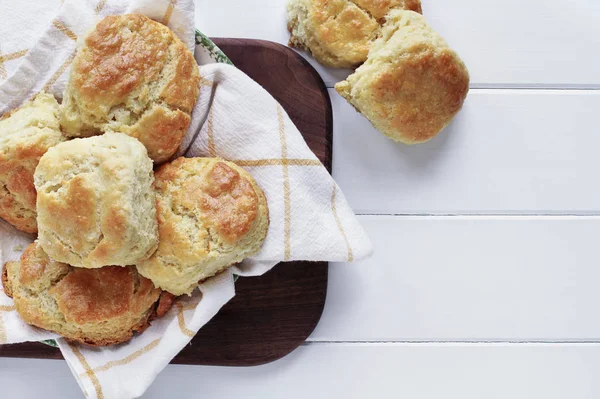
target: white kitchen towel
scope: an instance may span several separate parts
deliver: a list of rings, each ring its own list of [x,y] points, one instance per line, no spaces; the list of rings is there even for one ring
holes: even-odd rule
[[[281,106],[263,89],[239,70],[225,64],[210,64],[199,67],[202,78],[199,99],[192,116],[192,122],[178,155],[191,156],[218,156],[238,163],[253,175],[265,192],[269,206],[271,223],[266,241],[260,253],[239,265],[203,283],[193,296],[180,298],[165,317],[153,322],[148,330],[122,345],[100,348],[71,344],[62,339],[57,340],[64,357],[86,396],[92,398],[128,398],[140,396],[164,367],[219,310],[235,294],[233,274],[248,276],[262,275],[280,261],[295,260],[328,261],[353,261],[367,256],[371,251],[370,242],[336,184],[309,148]],[[194,43],[194,0],[65,0],[63,4],[37,9],[29,2],[0,2],[0,14],[14,26],[23,28],[8,31],[0,39],[0,51],[5,48],[17,51],[19,56],[12,56],[4,78],[0,77],[0,114],[20,105],[43,89],[61,98],[78,41],[105,15],[138,12],[167,24],[193,50]],[[28,326],[19,319],[11,299],[0,291],[0,343],[12,343],[52,338],[57,335]],[[2,221],[0,225],[0,263],[19,258],[21,252],[35,237],[21,233]],[[33,13],[46,24],[36,25],[41,33],[37,40],[23,40],[20,33]]]

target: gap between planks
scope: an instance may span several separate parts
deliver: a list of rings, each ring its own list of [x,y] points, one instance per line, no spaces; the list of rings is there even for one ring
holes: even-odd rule
[[[379,341],[345,341],[315,340],[307,340],[301,346],[322,345],[337,345],[348,346],[352,345],[373,346],[387,346],[391,345],[402,346],[458,346],[471,345],[475,346],[479,345],[484,346],[500,346],[507,345],[524,346],[528,345],[535,346],[553,346],[557,345],[574,346],[600,346],[600,340],[596,338],[588,340],[471,340],[467,341],[461,340],[401,340]]]
[[[482,83],[472,83],[469,87],[470,90],[505,90],[542,91],[600,91],[600,85],[596,84],[591,84],[587,85],[583,84],[533,84],[526,85],[522,84],[504,84]],[[327,85],[327,89],[335,89],[333,85]]]
[[[490,220],[505,219],[525,220],[540,219],[600,219],[600,211],[572,213],[567,212],[559,213],[560,211],[544,213],[530,213],[524,212],[520,213],[516,212],[510,213],[493,212],[489,213],[470,213],[466,212],[462,213],[363,213],[354,211],[357,216],[371,217],[394,217],[442,219],[460,218],[465,219],[469,218],[474,219]]]

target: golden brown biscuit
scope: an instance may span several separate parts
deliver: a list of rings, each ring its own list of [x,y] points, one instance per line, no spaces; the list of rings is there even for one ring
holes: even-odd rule
[[[156,162],[162,162],[170,158],[178,148],[190,123],[190,116],[199,94],[199,70],[193,55],[169,28],[142,15],[125,15],[109,16],[100,21],[88,36],[75,57],[61,107],[61,124],[66,134],[71,137],[86,137],[109,131],[122,132],[138,139],[147,147],[149,156]]]
[[[35,99],[6,115],[0,121],[0,216],[20,230],[30,233],[37,233],[36,212],[36,192],[33,181],[33,174],[40,158],[48,149],[64,140],[59,127],[58,112],[59,105],[53,96],[42,92]]]
[[[5,287],[12,296],[18,313],[26,323],[55,332],[71,340],[92,345],[109,345],[121,343],[129,340],[135,332],[139,333],[146,329],[153,318],[163,316],[173,300],[171,295],[162,296],[161,291],[153,286],[152,282],[138,275],[134,266],[122,267],[111,266],[93,270],[77,268],[50,259],[37,243],[33,243],[24,252],[19,262],[8,262],[5,266],[6,276]]]
[[[266,236],[269,223],[267,202],[263,192],[248,172],[234,164],[218,158],[180,158],[157,170],[155,184],[159,225],[159,247],[152,257],[136,265],[140,274],[152,280],[156,286],[175,295],[190,294],[200,282],[259,251]]]
[[[382,19],[389,10],[395,8],[405,8],[421,12],[420,0],[290,0],[287,7],[288,29],[291,34],[289,45],[310,51],[318,62],[326,66],[342,68],[352,68],[358,66],[366,60],[371,43],[378,36]]]
[[[34,176],[35,187],[38,193],[37,200],[39,241],[45,252],[54,259],[77,267],[96,268],[108,265],[130,265],[149,257],[157,247],[158,239],[155,199],[152,183],[154,179],[151,161],[143,145],[137,140],[121,133],[107,133],[100,136],[68,141],[51,148],[40,160]]]
[[[465,65],[454,51],[448,45],[426,22],[420,14],[410,11],[393,10],[389,13],[380,38],[375,41],[370,51],[368,60],[344,81],[336,84],[335,88],[344,97],[379,130],[394,140],[409,144],[414,144],[424,142],[434,137],[447,125],[461,108],[468,92],[469,84],[469,75]]]
[[[370,43],[377,36],[379,25],[376,20],[349,0],[291,0],[288,4],[288,29],[291,33],[290,46],[306,49],[323,65],[341,68],[349,68],[357,66],[366,59]]]
[[[369,13],[373,17],[379,21],[384,22],[383,19],[390,10],[397,9],[414,11],[422,14],[421,0],[350,0],[354,3]]]

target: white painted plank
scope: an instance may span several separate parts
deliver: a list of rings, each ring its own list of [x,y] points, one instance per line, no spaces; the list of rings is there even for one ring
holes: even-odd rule
[[[463,0],[423,0],[424,14],[435,29],[439,31],[464,59],[470,70],[472,86],[537,86],[600,87],[600,54],[597,50],[600,46],[600,2],[595,0],[573,0],[567,3],[559,0],[491,0],[485,1]],[[286,0],[222,0],[217,2],[210,0],[197,0],[197,27],[211,36],[254,38],[274,41],[286,44],[289,38],[286,28],[285,6]],[[312,61],[329,87],[346,76],[348,71],[323,68]]]
[[[431,398],[492,399],[496,398],[529,399],[534,398],[555,399],[574,398],[581,399],[600,397],[600,348],[597,344],[552,346],[544,345],[365,345],[319,344],[301,347],[286,358],[264,366],[245,368],[169,366],[160,374],[143,398],[197,398],[210,399],[233,398],[289,399],[322,398]],[[0,359],[0,381],[3,397],[27,399],[40,398],[71,398],[82,397],[67,368],[62,362],[13,359]]]
[[[600,256],[597,237],[600,230],[600,217],[484,217],[364,216],[359,218],[374,243],[375,251],[371,259],[352,264],[332,264],[329,269],[329,285],[324,313],[310,341],[578,341],[600,340],[600,315],[598,311],[600,300]]]
[[[415,146],[406,146],[392,141],[378,132],[342,98],[330,89],[334,113],[333,174],[355,212],[372,214],[443,213],[598,213],[600,209],[600,184],[595,184],[600,168],[598,118],[600,107],[600,91],[530,90],[471,90],[463,109],[449,127],[430,142]]]
[[[462,57],[469,68],[474,86],[486,85],[531,86],[541,85],[600,86],[600,53],[596,50],[600,45],[600,3],[596,0],[572,0],[567,3],[557,0],[490,0],[486,1],[468,0],[422,0],[424,13],[430,23]]]
[[[180,398],[191,397],[201,391],[208,398],[284,398],[288,399],[323,398],[426,398],[459,397],[463,399],[500,398],[524,399],[537,398],[597,398],[600,393],[600,383],[596,375],[600,370],[600,350],[599,346],[571,347],[552,347],[426,346],[378,346],[312,345],[299,348],[295,353],[274,364],[246,369],[210,368],[198,371],[175,366],[159,377],[148,393],[147,398],[165,398],[176,387],[186,384]],[[186,381],[200,380],[191,389]]]
[[[0,358],[0,387],[2,387],[1,398],[38,399],[40,398],[51,399],[83,398],[83,394],[67,365],[63,360],[46,360],[11,358]]]

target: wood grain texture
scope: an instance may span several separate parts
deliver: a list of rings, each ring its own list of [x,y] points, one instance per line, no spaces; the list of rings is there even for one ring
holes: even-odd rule
[[[324,306],[327,287],[327,263],[292,262],[280,264],[262,277],[240,278],[236,284],[236,296],[201,330],[187,347],[174,359],[172,363],[214,365],[247,366],[267,363],[285,356],[305,341],[318,323]],[[253,40],[215,39],[216,43],[229,57],[235,65],[260,84],[278,100],[303,135],[308,145],[331,172],[332,139],[332,116],[330,100],[325,87],[319,76],[302,57],[284,46],[275,43]],[[0,356],[42,358],[62,358],[58,350],[39,343],[0,346]]]

